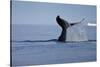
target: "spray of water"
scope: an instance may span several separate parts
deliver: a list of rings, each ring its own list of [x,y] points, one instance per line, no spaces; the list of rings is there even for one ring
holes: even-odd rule
[[[86,29],[86,24],[85,23],[81,21],[82,22],[73,26],[70,26],[67,30],[66,41],[87,41],[88,40],[86,31],[85,27]]]

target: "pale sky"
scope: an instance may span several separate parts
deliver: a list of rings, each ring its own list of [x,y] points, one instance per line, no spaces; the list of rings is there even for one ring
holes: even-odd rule
[[[83,18],[87,19],[86,20],[86,21],[91,22],[96,22],[96,6],[92,5],[79,5],[65,4],[49,3],[37,2],[33,2],[17,1],[13,1],[12,4],[12,23],[15,24],[41,24],[45,25],[43,24],[49,25],[53,25],[57,24],[56,21],[56,16],[59,15],[63,18],[70,22],[75,22],[79,21]]]

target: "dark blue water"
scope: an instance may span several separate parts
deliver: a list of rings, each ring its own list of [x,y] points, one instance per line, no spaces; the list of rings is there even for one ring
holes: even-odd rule
[[[12,25],[12,58],[13,66],[22,66],[33,65],[50,64],[67,63],[79,62],[83,62],[96,61],[96,27],[92,26],[87,26],[86,30],[88,41],[78,42],[67,42],[63,43],[55,41],[56,38],[57,39],[60,34],[61,30],[58,26],[54,26],[46,25],[48,26],[42,25],[24,25],[26,24],[22,25],[21,24],[19,25]],[[53,38],[54,40],[52,40]]]

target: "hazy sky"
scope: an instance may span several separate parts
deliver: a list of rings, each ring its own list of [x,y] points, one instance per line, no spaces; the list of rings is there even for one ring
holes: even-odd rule
[[[79,5],[63,4],[58,4],[50,3],[32,2],[17,1],[13,1],[12,4],[12,23],[15,24],[41,24],[45,25],[43,24],[53,25],[57,24],[56,21],[56,16],[59,15],[63,18],[70,22],[75,22],[79,21],[83,18],[85,18],[87,21],[92,22],[90,21],[95,22],[96,20],[96,6],[84,5]]]

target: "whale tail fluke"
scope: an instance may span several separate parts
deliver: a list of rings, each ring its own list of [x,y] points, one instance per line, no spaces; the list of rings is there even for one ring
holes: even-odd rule
[[[86,19],[84,17],[82,20],[78,22],[70,23],[71,26],[81,23]]]
[[[64,19],[60,18],[59,14],[56,18],[56,20],[58,24],[62,29],[61,35],[59,36],[58,41],[65,42],[66,40],[66,33],[67,33],[66,29],[67,29],[71,26],[78,24],[84,21],[84,17],[80,22],[74,23],[70,23]]]

